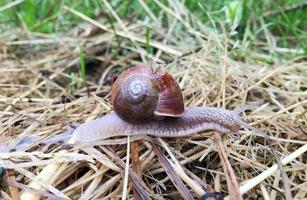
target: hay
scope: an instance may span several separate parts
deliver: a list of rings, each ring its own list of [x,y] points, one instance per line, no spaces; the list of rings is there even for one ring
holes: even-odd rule
[[[264,101],[263,105],[251,111],[245,111],[242,118],[269,136],[281,139],[277,141],[255,136],[253,132],[241,129],[239,133],[223,136],[219,146],[223,144],[231,167],[239,184],[241,194],[245,194],[244,198],[261,195],[268,199],[281,199],[284,195],[284,183],[288,186],[294,199],[301,199],[307,195],[306,177],[307,173],[306,161],[307,131],[306,115],[307,101],[307,66],[306,57],[298,56],[290,60],[274,57],[269,53],[275,49],[262,42],[252,50],[243,43],[236,43],[225,33],[209,32],[200,25],[198,31],[191,27],[186,19],[160,5],[171,20],[169,30],[162,30],[159,23],[151,24],[156,33],[149,43],[156,51],[154,55],[145,51],[146,40],[143,36],[147,28],[141,22],[129,23],[120,19],[112,9],[118,24],[116,34],[122,41],[121,47],[115,51],[116,41],[112,28],[100,22],[105,19],[93,20],[71,8],[65,7],[65,12],[70,12],[83,19],[87,30],[77,27],[70,32],[54,37],[28,32],[30,39],[25,36],[23,30],[14,30],[19,40],[12,36],[0,42],[0,137],[1,143],[15,144],[19,140],[28,136],[38,136],[43,140],[65,131],[70,124],[79,124],[102,116],[112,110],[109,93],[112,83],[117,75],[126,68],[142,61],[157,67],[163,67],[177,79],[182,90],[186,106],[216,106],[231,109],[242,107],[250,102]],[[4,198],[22,195],[23,199],[42,196],[60,199],[90,199],[119,198],[125,194],[131,199],[135,187],[139,193],[156,199],[169,198],[178,198],[180,193],[173,184],[155,153],[152,141],[143,140],[139,142],[139,161],[143,173],[141,177],[118,163],[129,163],[125,141],[118,145],[113,145],[113,154],[109,148],[99,146],[76,149],[62,150],[60,145],[41,145],[39,141],[25,145],[22,150],[0,153],[0,166],[12,170],[6,174],[1,193]],[[164,156],[176,174],[191,194],[198,198],[205,193],[214,191],[229,194],[227,183],[227,173],[224,173],[217,146],[214,142],[214,132],[197,133],[189,138],[164,139],[159,142],[165,151]],[[79,72],[79,48],[84,50],[87,66],[87,87],[83,87],[81,78],[76,77],[76,91],[72,89],[70,78],[72,72]],[[179,25],[187,28],[190,32],[176,32]],[[280,174],[282,170],[288,177],[288,181],[284,182]],[[238,50],[243,54],[240,58],[233,56]],[[91,30],[97,26],[100,30],[92,35]],[[281,170],[276,163],[278,158],[283,165]],[[118,155],[118,161],[109,155]]]

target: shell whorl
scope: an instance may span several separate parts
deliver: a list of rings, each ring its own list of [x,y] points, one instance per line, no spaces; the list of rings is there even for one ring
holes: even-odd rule
[[[135,73],[137,74],[132,74],[124,79],[122,81],[120,88],[118,88],[118,92],[114,98],[113,105],[116,112],[121,118],[127,121],[134,122],[142,122],[147,121],[153,117],[153,113],[157,106],[159,98],[159,88],[157,84],[154,79],[153,79],[148,75],[140,73]]]

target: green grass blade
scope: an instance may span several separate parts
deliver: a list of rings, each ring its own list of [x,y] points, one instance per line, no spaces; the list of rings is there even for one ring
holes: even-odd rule
[[[148,26],[146,29],[146,48],[147,54],[150,54],[151,53],[150,42],[151,37],[150,36],[150,29]]]
[[[84,59],[84,53],[81,47],[80,46],[79,57],[79,61],[81,73],[82,83],[83,86],[87,85],[86,84],[86,67]]]

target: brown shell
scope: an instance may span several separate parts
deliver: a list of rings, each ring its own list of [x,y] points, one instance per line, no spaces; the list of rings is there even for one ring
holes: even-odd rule
[[[184,110],[183,97],[179,86],[175,80],[173,79],[171,75],[161,70],[156,71],[151,67],[144,65],[139,65],[130,68],[122,73],[117,79],[113,85],[111,93],[112,103],[117,114],[123,119],[130,122],[136,123],[148,121],[155,116],[163,116],[178,117]]]

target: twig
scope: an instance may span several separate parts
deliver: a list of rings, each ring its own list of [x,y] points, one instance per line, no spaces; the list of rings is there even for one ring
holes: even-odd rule
[[[243,200],[243,199],[240,193],[239,188],[238,182],[237,182],[235,174],[232,168],[225,151],[224,146],[221,139],[220,134],[217,132],[215,132],[215,142],[218,148],[218,153],[221,160],[221,163],[223,167],[223,170],[225,174],[227,184],[229,195],[232,200]]]
[[[277,164],[281,174],[282,179],[284,184],[285,194],[286,200],[293,200],[293,197],[292,197],[290,188],[289,184],[289,180],[287,175],[282,166],[281,161],[280,163],[280,158],[276,155],[274,150],[272,148],[272,152],[276,159]]]
[[[175,157],[166,143],[160,138],[156,139],[159,141],[161,145],[167,152],[171,158],[173,162],[170,162],[170,163],[178,176],[188,185],[190,186],[190,187],[197,195],[202,196],[206,193],[198,183],[186,174],[183,168],[179,162]],[[155,141],[154,139],[153,141]]]
[[[24,190],[28,190],[34,192],[32,193],[36,193],[40,195],[38,196],[44,196],[49,198],[53,200],[67,200],[66,198],[62,198],[55,195],[51,193],[47,192],[37,189],[31,187],[27,185],[22,184],[12,180],[11,180],[7,183],[11,186],[15,186],[13,187],[19,188]]]
[[[131,143],[131,156],[132,168],[135,173],[142,179],[142,171],[139,158],[139,141],[136,141]],[[137,192],[135,188],[133,188],[133,195],[135,200],[139,200],[141,199]]]
[[[130,155],[130,136],[127,136],[128,143],[127,144],[126,162],[125,167],[124,181],[123,188],[122,196],[122,200],[126,200],[127,198],[128,182],[129,169]]]
[[[130,170],[129,171],[129,178],[132,183],[138,192],[142,199],[151,199],[149,193],[143,188],[146,188],[146,184],[138,177],[134,171]],[[110,146],[104,146],[106,147],[102,147],[102,148],[105,152],[107,154],[114,159],[115,162],[123,169],[125,169],[125,164],[120,158],[114,151]]]
[[[9,190],[11,194],[13,200],[17,200],[21,199],[19,198],[20,194],[19,196],[19,192],[18,188],[13,185],[10,185],[9,183]],[[7,183],[17,182],[16,181],[14,174],[14,170],[12,169],[7,169],[6,172],[6,179]]]
[[[242,195],[244,194],[257,185],[273,174],[278,170],[278,166],[279,165],[275,164],[263,172],[259,175],[247,181],[246,182],[245,184],[240,187],[240,192]],[[297,158],[299,156],[304,154],[307,150],[307,144],[306,144],[301,147],[283,159],[281,160],[281,164],[284,165],[285,165]],[[229,200],[230,198],[229,196],[225,198],[225,200]]]
[[[32,180],[29,184],[29,186],[39,190],[43,188],[42,187],[37,180],[38,180],[41,180],[46,182],[50,182],[51,179],[56,179],[55,174],[57,174],[57,170],[61,167],[61,164],[57,163],[52,163],[54,164],[49,164],[45,167],[44,167],[42,171],[37,175],[36,180]],[[21,195],[20,199],[23,200],[27,200],[29,199],[34,200],[38,200],[40,199],[40,195],[32,192],[33,191],[24,191]],[[98,105],[94,111],[94,113],[99,113],[101,108]],[[65,153],[69,151],[66,150],[62,150],[61,153]],[[93,116],[92,116],[88,118],[86,119],[88,120],[92,120]]]
[[[176,174],[173,168],[169,162],[165,157],[158,146],[156,144],[152,143],[153,149],[162,164],[163,167],[170,178],[174,185],[177,189],[180,194],[181,194],[183,199],[187,199],[192,200],[194,199],[186,187]]]
[[[31,181],[29,185],[28,186],[36,190],[41,190],[42,188],[42,186],[38,183],[41,181],[49,182],[50,179],[53,178],[53,177],[57,170],[61,165],[62,164],[50,164],[45,167],[36,177],[36,180]],[[21,200],[30,200],[28,199],[35,200],[39,200],[41,196],[40,193],[36,193],[32,191],[34,190],[27,190],[23,192],[20,197]]]

